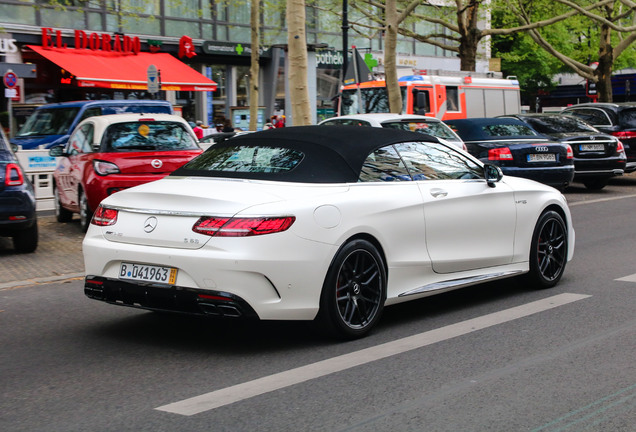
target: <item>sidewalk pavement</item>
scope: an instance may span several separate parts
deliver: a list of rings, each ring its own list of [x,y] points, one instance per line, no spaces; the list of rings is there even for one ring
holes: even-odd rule
[[[38,214],[39,237],[38,248],[34,253],[26,254],[19,254],[14,251],[11,238],[0,237],[0,290],[9,289],[20,286],[80,278],[84,277],[84,264],[81,247],[84,234],[81,229],[77,215],[70,223],[59,223],[50,212]]]

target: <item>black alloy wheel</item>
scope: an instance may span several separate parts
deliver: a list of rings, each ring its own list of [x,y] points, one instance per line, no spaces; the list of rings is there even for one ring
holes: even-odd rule
[[[319,317],[318,321],[332,334],[343,339],[352,339],[361,337],[367,334],[377,322],[381,315],[386,297],[386,273],[382,259],[376,247],[366,240],[355,240],[344,245],[336,255],[328,272],[323,286]]]
[[[563,274],[567,262],[568,248],[568,232],[563,218],[556,211],[546,211],[541,216],[535,228],[532,241],[530,255],[530,271],[528,275],[528,280],[534,287],[543,288],[549,288],[555,286],[559,281]]]

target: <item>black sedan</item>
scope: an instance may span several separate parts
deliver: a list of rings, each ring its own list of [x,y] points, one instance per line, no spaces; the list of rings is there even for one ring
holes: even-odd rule
[[[553,140],[536,132],[521,120],[510,118],[472,118],[470,119],[448,120],[444,121],[461,137],[470,153],[484,162],[497,165],[503,170],[504,174],[531,179],[554,187],[561,190],[567,187],[573,179],[575,171],[573,151],[570,145]]]
[[[627,158],[625,172],[628,173],[636,171],[636,102],[604,103],[584,103],[571,106],[564,109],[561,113],[575,116],[582,119],[602,132],[610,134],[620,139],[624,146]]]
[[[36,202],[33,187],[25,175],[2,130],[0,130],[0,237],[12,237],[14,247],[18,253],[27,253],[35,251],[38,241],[38,230],[36,212]]]
[[[557,140],[568,144],[572,147],[574,154],[575,180],[580,181],[589,189],[600,190],[605,186],[610,178],[624,173],[626,161],[626,156],[623,144],[614,136],[603,133],[580,119],[573,116],[558,114],[520,114],[512,117],[522,120],[538,132]]]

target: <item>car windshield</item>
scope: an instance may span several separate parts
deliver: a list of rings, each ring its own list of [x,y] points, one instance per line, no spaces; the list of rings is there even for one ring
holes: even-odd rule
[[[281,173],[293,170],[303,160],[303,153],[292,149],[264,146],[225,146],[223,147],[211,147],[202,155],[186,164],[183,168],[187,170],[246,173]]]
[[[581,132],[598,132],[598,130],[577,118],[570,116],[543,116],[539,117],[526,117],[525,120],[540,133],[558,133]]]
[[[52,135],[63,135],[67,133],[80,108],[78,107],[63,108],[41,109],[35,111],[27,120],[16,136]]]
[[[165,150],[189,150],[199,148],[194,138],[181,123],[168,121],[136,121],[134,122],[115,123],[109,126],[106,130],[102,139],[102,147],[109,151]]]
[[[398,129],[428,134],[433,136],[451,141],[459,141],[458,137],[454,134],[450,128],[441,122],[432,122],[408,120],[402,121],[391,121],[383,122],[382,126],[386,128]]]
[[[385,87],[379,88],[369,88],[359,89],[345,90],[342,93],[342,98],[341,115],[350,115],[364,113],[385,113],[390,112],[388,94]],[[402,98],[405,107],[406,101],[405,88],[401,87]]]
[[[483,125],[482,130],[486,136],[492,136],[497,137],[518,136],[535,136],[538,134],[530,128],[524,125],[520,124],[492,124],[488,125]]]
[[[625,109],[620,112],[620,123],[623,128],[636,128],[636,109]]]

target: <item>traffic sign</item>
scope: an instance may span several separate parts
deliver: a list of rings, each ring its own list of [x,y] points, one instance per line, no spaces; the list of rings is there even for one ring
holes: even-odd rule
[[[13,89],[17,86],[18,82],[18,76],[11,70],[9,70],[4,74],[3,79],[5,87],[10,88],[8,89]]]
[[[156,66],[151,64],[147,69],[147,91],[152,94],[159,92],[160,88],[159,78],[159,74],[158,70]]]

